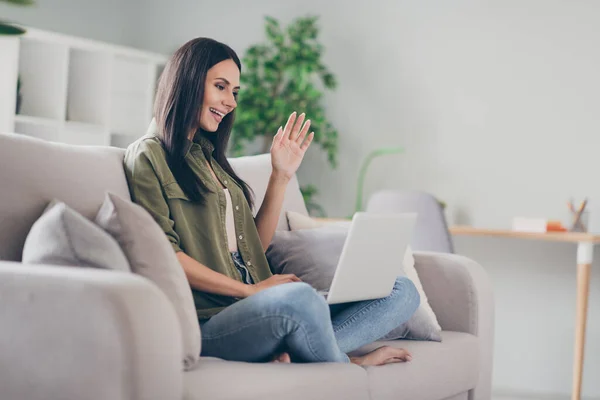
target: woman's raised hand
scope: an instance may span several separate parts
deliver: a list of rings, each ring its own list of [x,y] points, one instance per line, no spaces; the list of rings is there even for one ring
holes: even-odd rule
[[[270,151],[272,163],[273,173],[289,179],[294,175],[301,163],[305,153],[314,138],[314,131],[307,136],[308,131],[310,127],[310,120],[305,120],[305,114],[303,113],[298,116],[294,111],[289,117],[285,127],[280,127],[277,133],[274,137]]]

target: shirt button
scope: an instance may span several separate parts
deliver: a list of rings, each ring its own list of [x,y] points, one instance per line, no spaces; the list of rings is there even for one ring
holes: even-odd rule
[[[225,179],[223,183],[226,185],[227,185],[228,181],[226,180]]]
[[[251,261],[248,261],[247,264],[249,266],[253,265],[252,264]]]
[[[243,235],[239,235],[239,238],[240,240],[243,239]]]
[[[235,209],[238,210],[239,210],[239,206],[235,206]]]

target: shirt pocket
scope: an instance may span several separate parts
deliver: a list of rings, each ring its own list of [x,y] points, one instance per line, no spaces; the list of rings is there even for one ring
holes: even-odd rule
[[[173,182],[163,186],[163,189],[167,198],[170,199],[178,199],[190,202],[190,199],[185,193],[181,187],[175,182]]]

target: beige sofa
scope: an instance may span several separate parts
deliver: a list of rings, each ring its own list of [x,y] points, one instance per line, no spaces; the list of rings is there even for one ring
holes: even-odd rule
[[[80,147],[51,143],[15,134],[0,134],[0,398],[4,400],[29,399],[111,399],[374,399],[456,399],[490,399],[494,311],[491,286],[486,274],[478,264],[462,256],[428,253],[416,253],[416,266],[431,305],[443,329],[443,342],[394,341],[387,344],[409,348],[414,355],[411,363],[364,368],[349,364],[253,364],[204,358],[194,370],[183,373],[180,367],[180,326],[164,321],[175,321],[174,311],[163,294],[149,281],[133,274],[80,268],[20,264],[22,247],[28,231],[50,199],[58,197],[90,219],[97,212],[106,190],[128,197],[128,191],[122,168],[123,149],[103,147]],[[262,200],[270,170],[268,155],[232,159],[233,166],[256,192],[258,205]],[[285,209],[307,213],[295,178],[286,192]],[[381,345],[376,342],[361,351]],[[286,228],[282,218],[279,228]]]

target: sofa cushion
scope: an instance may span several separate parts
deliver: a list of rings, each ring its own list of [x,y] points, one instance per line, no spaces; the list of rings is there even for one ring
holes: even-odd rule
[[[91,220],[96,214],[104,198],[105,191],[109,190],[122,196],[130,196],[123,168],[123,160],[124,150],[112,147],[80,146],[54,143],[18,134],[10,134],[0,133],[0,159],[2,163],[0,170],[0,228],[0,260],[20,261],[25,240],[34,222],[38,219],[49,202],[57,197],[85,217]]]
[[[409,349],[412,355],[412,362],[395,364],[378,367],[365,367],[368,374],[371,398],[376,399],[402,399],[419,400],[447,398],[472,389],[477,385],[480,367],[479,360],[479,339],[471,334],[451,331],[442,331],[442,342],[431,342],[404,340],[381,342],[376,342],[363,347],[351,353],[352,356],[362,355],[383,345]]]
[[[203,399],[219,400],[232,399],[256,400],[275,399],[298,400],[315,399],[328,399],[361,400],[370,399],[367,376],[364,369],[353,364],[333,363],[292,364],[232,362],[209,357],[202,357],[195,369],[184,374],[184,400]]]
[[[347,229],[343,227],[329,226],[319,228],[296,231],[276,231],[270,245],[266,251],[266,255],[273,273],[280,274],[294,274],[304,282],[308,283],[317,290],[328,290],[331,285],[341,251],[347,236]]]
[[[0,400],[145,400],[182,399],[183,377],[180,365],[181,344],[179,326],[172,306],[158,288],[146,279],[135,274],[96,269],[24,264],[0,261]]]
[[[129,261],[133,272],[147,278],[156,284],[165,294],[172,304],[177,314],[181,327],[182,334],[183,354],[182,360],[184,369],[192,368],[199,359],[201,348],[200,329],[189,283],[170,243],[162,230],[147,211],[142,207],[113,193],[107,193],[105,200],[96,218],[96,223],[107,231],[118,241]]]
[[[53,200],[42,215],[33,225],[26,239],[23,249],[22,259],[24,263],[70,266],[90,267],[130,272],[130,266],[118,243],[106,232],[59,200]]]
[[[228,159],[232,167],[241,179],[245,181],[253,190],[255,198],[254,216],[257,213],[264,199],[272,169],[270,153],[258,155],[232,158]],[[289,230],[286,218],[286,211],[293,211],[304,215],[308,214],[298,182],[295,174],[287,185],[281,212],[277,227],[278,230]]]
[[[350,221],[326,223],[292,212],[287,212],[288,221],[292,232],[276,232],[266,253],[271,267],[274,273],[291,273],[296,275],[302,280],[310,284],[318,290],[325,290],[330,287],[348,232]],[[429,304],[418,275],[414,266],[415,262],[410,246],[405,253],[402,261],[404,274],[414,283],[420,295],[421,303],[416,311],[408,322],[388,333],[382,340],[390,340],[402,338],[424,340],[441,341],[441,328]]]

